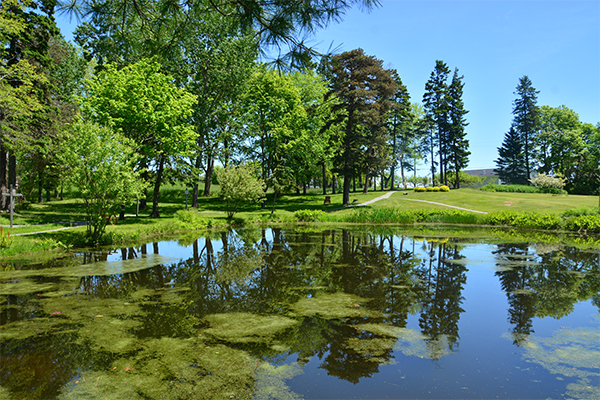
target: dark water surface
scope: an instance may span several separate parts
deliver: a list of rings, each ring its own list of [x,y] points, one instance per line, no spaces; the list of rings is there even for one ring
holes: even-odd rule
[[[498,243],[443,237],[420,238],[401,234],[379,234],[341,229],[332,230],[268,229],[253,228],[212,233],[204,238],[157,242],[134,248],[78,253],[45,263],[2,263],[0,274],[0,399],[373,399],[398,398],[435,399],[600,398],[600,251],[540,243]]]

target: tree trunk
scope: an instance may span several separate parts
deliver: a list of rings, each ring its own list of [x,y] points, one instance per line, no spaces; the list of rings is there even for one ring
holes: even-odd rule
[[[393,190],[395,186],[395,167],[393,164],[390,169],[390,190]]]
[[[7,156],[8,154],[6,149],[2,143],[0,143],[0,198],[1,196],[0,203],[0,210],[4,210],[7,206],[7,200],[6,202],[7,197],[1,195],[3,193],[8,193],[7,178]]]
[[[197,208],[199,207],[198,198],[199,187],[197,182],[195,183],[194,184],[192,194],[192,208]]]
[[[162,179],[162,176],[164,168],[164,157],[160,154],[159,167],[156,174],[156,179],[154,187],[153,204],[153,208],[152,212],[150,216],[152,218],[158,218],[160,217],[158,208],[159,192]]]
[[[210,159],[207,164],[207,167],[205,175],[204,190],[203,197],[209,197],[210,195],[210,191],[214,169],[214,161],[215,161],[213,156],[210,156]]]
[[[368,173],[365,174],[365,179],[363,189],[363,194],[367,194],[368,192],[369,187],[370,183],[370,176],[369,178]]]
[[[337,178],[338,177],[334,176],[332,178],[332,194],[334,195],[336,194]]]
[[[198,208],[198,204],[199,188],[200,178],[198,174],[194,177],[194,185],[192,201],[192,207],[194,208]],[[197,156],[195,160],[195,164],[194,166],[197,172],[201,165],[201,157]]]
[[[303,195],[307,195],[307,184],[305,183],[303,183]]]
[[[343,205],[348,205],[349,203],[350,182],[350,176],[346,175],[344,175],[343,195]]]
[[[327,186],[326,171],[326,167],[325,162],[323,162],[322,171],[322,181],[323,195],[326,195],[327,193],[327,189],[326,191]]]

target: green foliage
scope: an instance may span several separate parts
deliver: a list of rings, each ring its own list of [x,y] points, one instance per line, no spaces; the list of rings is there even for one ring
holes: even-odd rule
[[[435,185],[432,189],[433,192],[438,192],[440,191],[440,187],[436,186]]]
[[[565,184],[565,180],[560,177],[555,177],[544,174],[537,174],[534,178],[529,180],[533,186],[542,189],[558,189],[560,190],[564,188]]]
[[[0,227],[0,248],[7,248],[11,247],[12,241],[12,239],[8,230],[4,231],[3,227],[1,225]]]
[[[445,185],[442,185],[439,187],[440,191],[445,192],[449,192],[450,190],[450,188],[449,187]]]
[[[554,230],[561,228],[561,221],[559,216],[554,214],[540,214],[533,212],[521,212],[501,211],[488,214],[483,218],[486,225],[505,225],[514,227],[531,229]]]
[[[506,185],[492,184],[488,184],[478,189],[482,191],[493,192],[500,192],[523,193],[543,193],[564,194],[568,194],[564,190],[552,188],[546,188],[542,189],[534,186],[520,185]]]
[[[192,230],[203,229],[208,227],[208,221],[202,217],[197,211],[184,210],[180,210],[175,213],[175,221],[180,228],[186,230]]]
[[[294,213],[296,220],[303,222],[311,222],[322,221],[325,216],[327,215],[324,211],[320,210],[299,210]]]
[[[591,233],[600,233],[600,206],[592,209],[583,207],[566,211],[561,215],[563,222],[563,229],[571,231],[583,231]]]
[[[153,163],[155,167],[154,195],[152,217],[158,217],[158,196],[161,183],[164,164],[172,158],[189,156],[196,137],[193,127],[185,120],[192,115],[192,107],[196,102],[196,96],[174,85],[172,77],[161,72],[159,63],[143,60],[119,70],[115,64],[107,65],[97,78],[89,82],[86,88],[87,96],[81,99],[84,115],[91,121],[118,131],[131,140],[130,144],[142,156],[139,160],[139,169],[147,169]]]
[[[414,189],[415,192],[426,192],[426,188],[422,186],[416,186]]]
[[[220,196],[226,204],[228,218],[232,218],[239,206],[243,202],[257,202],[264,198],[264,190],[265,186],[263,181],[255,176],[253,166],[248,164],[237,166],[224,168],[220,173],[219,182],[221,186]]]
[[[69,139],[65,143],[60,159],[65,169],[65,182],[79,189],[84,200],[88,223],[87,230],[88,237],[93,244],[99,243],[108,223],[120,210],[122,206],[131,203],[143,190],[139,172],[134,172],[134,166],[137,158],[132,148],[133,143],[119,134],[108,129],[95,126],[89,123],[79,122],[72,125]]]
[[[426,188],[426,192],[432,192],[434,191],[434,187],[430,186],[427,186]],[[439,188],[438,189],[439,191]]]

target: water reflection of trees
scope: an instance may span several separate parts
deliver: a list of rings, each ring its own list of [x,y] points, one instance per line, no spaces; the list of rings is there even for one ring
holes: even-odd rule
[[[380,330],[359,329],[366,324],[406,329],[410,316],[415,316],[426,344],[426,357],[435,359],[455,350],[459,343],[459,322],[463,309],[466,269],[460,244],[428,239],[415,249],[415,240],[401,235],[364,233],[340,229],[313,232],[281,229],[250,228],[211,233],[191,241],[191,255],[188,259],[122,274],[82,277],[70,295],[76,296],[83,309],[93,299],[121,299],[120,304],[135,303],[135,312],[119,314],[119,319],[135,321],[130,332],[139,339],[170,337],[181,338],[193,337],[207,327],[206,316],[232,312],[269,316],[274,315],[289,316],[291,307],[303,299],[316,298],[324,294],[345,293],[365,300],[359,304],[346,305],[366,312],[349,313],[344,317],[329,317],[317,314],[297,317],[299,323],[275,338],[279,345],[275,347],[268,343],[237,343],[228,345],[264,360],[284,359],[295,353],[301,365],[316,357],[327,374],[355,383],[378,372],[381,364],[393,363],[395,336]],[[533,318],[548,316],[558,318],[571,312],[575,303],[596,296],[600,288],[598,254],[560,247],[553,249],[514,245],[499,245],[495,251],[498,268],[497,275],[508,299],[509,317],[517,344],[533,331]],[[37,355],[43,363],[62,358],[65,371],[53,379],[53,390],[73,378],[73,368],[94,369],[93,365],[109,366],[117,354],[85,353],[76,332],[53,341],[54,333],[48,333],[27,345],[18,340],[6,341],[2,350],[12,370],[25,374],[31,367],[20,363],[24,352],[36,352],[38,342],[48,348]],[[7,296],[7,302],[18,307],[3,307],[0,311],[0,325],[26,318],[24,310],[34,310],[34,296]],[[123,248],[116,251],[125,261],[160,252],[159,242],[138,247]],[[91,252],[75,256],[80,263],[87,264],[108,259],[113,252]],[[5,385],[8,376],[5,369],[0,376],[0,385]]]
[[[502,288],[506,293],[509,305],[508,318],[513,327],[514,344],[519,345],[533,332],[533,318],[549,317],[559,319],[571,313],[576,303],[590,299],[598,295],[600,288],[600,266],[598,253],[567,247],[551,247],[540,245],[531,247],[526,244],[499,244],[493,253],[496,257],[497,272]]]

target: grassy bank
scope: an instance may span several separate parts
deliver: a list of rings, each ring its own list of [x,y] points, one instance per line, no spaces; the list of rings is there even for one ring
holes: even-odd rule
[[[323,223],[398,224],[408,225],[423,224],[453,224],[477,226],[510,227],[532,230],[569,231],[595,235],[600,234],[600,214],[588,211],[597,207],[598,200],[597,196],[559,196],[547,194],[484,192],[473,189],[453,190],[447,193],[439,192],[416,193],[412,191],[394,193],[391,197],[363,207],[342,207],[342,194],[330,195],[331,204],[324,204],[321,190],[313,189],[306,195],[286,195],[276,199],[275,212],[271,213],[274,195],[268,194],[264,208],[257,204],[248,204],[242,207],[233,220],[227,220],[224,205],[217,196],[218,186],[211,197],[199,199],[199,208],[192,213],[182,213],[185,208],[185,187],[166,184],[161,193],[160,211],[161,219],[150,218],[151,206],[136,215],[136,208],[133,204],[126,209],[127,218],[107,228],[106,243],[119,244],[146,241],[165,235],[177,235],[213,227],[247,224],[267,224],[299,221],[315,221]],[[48,249],[60,249],[83,246],[85,242],[85,226],[59,230],[85,220],[84,204],[78,199],[67,199],[39,204],[32,204],[15,214],[14,223],[19,226],[2,231],[5,238],[10,231],[10,246],[0,247],[0,257],[13,257]],[[388,192],[377,191],[366,193],[351,193],[351,202],[363,203],[374,199]],[[1,214],[0,225],[8,225],[7,214]],[[465,208],[479,213],[454,209],[448,206]],[[33,235],[15,236],[37,232]],[[191,206],[191,195],[187,203]]]

